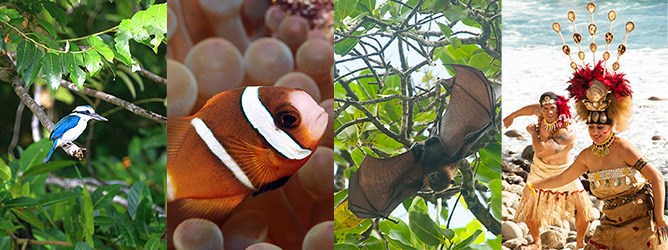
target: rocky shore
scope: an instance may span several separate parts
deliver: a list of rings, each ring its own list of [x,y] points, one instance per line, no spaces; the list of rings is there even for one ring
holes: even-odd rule
[[[533,151],[532,146],[528,145],[522,152],[505,151],[503,157],[502,172],[502,231],[503,235],[502,240],[504,250],[518,249],[520,245],[534,242],[528,231],[527,225],[523,222],[515,222],[514,218],[530,167],[530,161],[533,157]],[[576,243],[575,223],[574,219],[564,221],[559,225],[551,225],[545,226],[541,234],[543,249],[575,249]],[[603,203],[590,194],[590,198],[592,202],[591,213],[592,215],[589,228],[587,230],[585,238],[586,243],[600,222]],[[580,176],[580,180],[588,191],[589,185],[588,180]],[[665,168],[661,170],[665,177],[668,173]]]

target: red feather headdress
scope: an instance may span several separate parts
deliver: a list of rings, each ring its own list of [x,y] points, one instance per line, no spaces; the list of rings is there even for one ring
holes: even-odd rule
[[[568,101],[569,99],[564,96],[559,96],[557,100],[556,99],[556,104],[558,112],[558,118],[557,127],[562,128],[566,127],[569,124],[572,117],[570,110],[570,105],[569,107]]]
[[[570,84],[567,88],[570,97],[575,99],[576,103],[576,110],[579,118],[585,120],[589,123],[595,123],[608,124],[611,122],[590,121],[587,119],[591,119],[590,112],[596,112],[598,113],[594,118],[598,117],[599,115],[609,117],[611,121],[615,121],[617,129],[620,132],[626,128],[627,122],[631,114],[631,102],[632,91],[629,82],[625,77],[625,73],[608,73],[602,65],[604,61],[599,61],[593,68],[589,65],[579,66],[573,74],[572,78],[567,82]],[[590,87],[595,80],[602,83],[608,91],[600,100],[588,100],[587,93],[591,91]],[[609,100],[609,105],[603,110],[589,110],[584,102],[598,102],[596,101]]]

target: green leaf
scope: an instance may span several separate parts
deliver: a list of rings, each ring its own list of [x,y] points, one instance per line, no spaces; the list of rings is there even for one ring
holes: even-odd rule
[[[78,242],[75,246],[75,250],[93,250],[93,248],[85,242]]]
[[[102,60],[99,53],[97,51],[93,50],[87,50],[84,54],[83,58],[85,67],[92,76],[102,68]]]
[[[0,158],[0,179],[6,181],[10,180],[10,179],[12,176],[11,168],[6,164],[2,158]]]
[[[456,245],[455,245],[453,249],[462,249],[471,245],[478,237],[478,236],[482,234],[482,231],[478,229],[471,235],[467,238],[462,241]]]
[[[13,225],[11,221],[7,220],[0,220],[0,230],[12,230],[12,231],[19,227]]]
[[[334,45],[334,47],[335,53],[339,55],[344,56],[350,53],[360,40],[357,38],[347,38],[343,40],[338,42]],[[362,32],[357,31],[352,33],[354,34],[352,35],[357,35],[362,34]]]
[[[335,0],[334,3],[334,7],[336,10],[333,14],[340,20],[342,20],[351,15],[356,8],[358,1],[356,0]]]
[[[360,249],[356,246],[352,244],[344,243],[338,243],[334,245],[334,249],[341,250],[358,250]]]
[[[502,218],[502,186],[501,181],[500,179],[496,179],[491,181],[490,180],[489,189],[491,190],[490,209],[491,207],[492,214],[496,219],[500,221]]]
[[[444,12],[444,14],[448,21],[452,23],[456,22],[466,17],[467,17],[468,10],[464,6],[451,4]]]
[[[44,57],[43,61],[43,65],[42,72],[44,74],[44,78],[50,87],[54,90],[58,88],[62,79],[63,63],[62,59],[60,54],[48,52]]]
[[[437,23],[437,24],[439,28],[443,34],[444,37],[450,37],[452,33],[452,29],[448,26],[442,23]]]
[[[70,78],[77,88],[82,89],[86,78],[86,73],[78,66],[74,68],[74,71],[70,72]]]
[[[110,205],[113,200],[113,199],[120,191],[121,186],[119,185],[108,185],[106,186],[102,186],[97,188],[91,195],[91,197],[94,202],[94,209],[99,209],[106,206]]]
[[[14,9],[9,9],[3,8],[1,9],[0,10],[0,19],[4,20],[2,21],[6,21],[9,19],[13,19],[21,17],[21,15],[18,11]]]
[[[62,54],[62,61],[63,65],[67,72],[72,72],[76,66],[75,62],[74,55],[72,52],[68,52],[64,54]]]
[[[453,37],[451,39],[451,44],[453,48],[457,49],[461,47],[462,45],[462,43],[460,39]]]
[[[453,230],[449,228],[439,228],[441,232],[448,240],[452,240],[454,238],[455,234],[454,230]]]
[[[82,189],[82,200],[81,198],[82,206],[82,210],[83,232],[85,241],[89,246],[94,247],[94,242],[92,237],[94,233],[94,213],[92,201],[90,194],[87,189],[85,185]]]
[[[46,206],[57,203],[80,197],[81,195],[80,193],[76,192],[67,191],[65,192],[47,193],[39,199],[39,204],[42,206]]]
[[[51,147],[52,143],[47,139],[43,139],[39,141],[32,144],[24,151],[19,160],[19,166],[18,171],[24,171],[33,166],[41,164],[47,155]],[[24,173],[24,177],[25,175],[28,173]]]
[[[369,16],[373,16],[373,10],[375,9],[376,1],[377,0],[358,0],[355,9],[351,15],[352,17],[356,17],[363,14]]]
[[[117,75],[124,83],[127,87],[131,94],[133,99],[136,99],[136,91],[134,85],[130,79],[125,72],[119,71],[118,70]]]
[[[27,40],[22,40],[19,44],[16,51],[17,55],[16,54],[17,66],[17,72],[22,73],[29,65],[33,63],[36,47],[31,41]]]
[[[58,37],[57,34],[55,26],[49,22],[43,19],[38,17],[37,20],[40,25],[41,26],[48,32],[51,37]]]
[[[131,218],[134,220],[136,215],[139,204],[144,198],[146,193],[148,193],[148,187],[142,182],[137,182],[132,185],[128,194],[128,212]]]
[[[19,197],[5,202],[3,206],[7,208],[18,207],[30,207],[35,205],[38,203],[35,199],[28,197]]]
[[[425,213],[417,211],[411,211],[409,214],[409,218],[410,222],[409,224],[412,231],[421,241],[427,244],[432,246],[436,246],[443,242],[443,236],[440,231],[439,228],[431,218]]]
[[[137,12],[131,19],[131,32],[134,40],[153,47],[154,52],[157,53],[158,46],[161,44],[164,39],[166,33],[167,13],[167,9],[166,4],[158,4],[150,7],[146,10]]]
[[[469,60],[469,65],[473,67],[481,69],[490,66],[494,58],[493,58],[483,51],[482,53],[478,53],[472,56]]]
[[[155,250],[162,249],[163,247],[163,242],[159,239],[161,238],[150,238],[146,243],[144,247],[145,250]]]
[[[22,74],[22,78],[24,81],[27,87],[29,87],[34,81],[38,75],[42,67],[43,56],[43,52],[41,50],[37,49],[36,48],[33,58],[33,63],[28,66]]]
[[[34,175],[50,172],[66,167],[75,165],[77,161],[65,160],[61,160],[59,161],[51,161],[45,164],[41,164],[34,165],[29,169],[23,173],[22,178],[24,179]]]
[[[66,26],[68,19],[64,10],[61,8],[55,3],[48,1],[42,1],[43,6],[56,21],[62,26]]]
[[[92,37],[88,37],[87,41],[91,48],[96,51],[105,58],[108,62],[113,62],[114,58],[114,54],[110,47],[98,36],[90,36]]]
[[[132,65],[131,55],[129,45],[129,41],[132,37],[130,22],[131,21],[126,19],[122,21],[117,27],[117,32],[114,39],[116,52],[116,58],[123,63],[128,66]]]
[[[37,216],[32,213],[18,209],[14,209],[16,208],[10,210],[16,215],[23,220],[27,222],[32,226],[40,230],[44,230],[44,224]]]

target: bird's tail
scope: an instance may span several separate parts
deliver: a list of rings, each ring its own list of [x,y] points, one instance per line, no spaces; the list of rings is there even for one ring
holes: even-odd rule
[[[50,159],[53,153],[57,146],[57,139],[53,141],[53,145],[47,156],[43,162],[43,163],[47,163]]]

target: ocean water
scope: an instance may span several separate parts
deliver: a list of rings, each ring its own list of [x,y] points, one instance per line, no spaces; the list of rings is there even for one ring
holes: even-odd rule
[[[612,31],[615,37],[610,47],[611,57],[609,67],[617,57],[616,49],[625,35],[624,24],[630,20],[635,21],[636,29],[631,32],[626,43],[627,51],[620,59],[620,72],[625,72],[633,90],[633,117],[628,129],[618,135],[631,141],[654,166],[663,170],[665,176],[668,172],[668,103],[668,0],[639,2],[625,0],[612,2],[598,2],[594,18],[598,28],[596,39],[598,47],[596,58],[602,58],[602,54],[605,49],[603,34],[608,31],[610,23],[607,18],[608,11],[614,9],[617,13],[617,18],[613,24]],[[576,58],[578,49],[572,40],[573,26],[567,19],[567,11],[575,10],[577,30],[583,35],[583,50],[586,54],[585,62],[592,63],[592,55],[588,48],[591,38],[586,29],[591,17],[585,8],[588,1],[513,1],[505,0],[503,4],[503,93],[504,97],[502,111],[504,117],[527,104],[536,103],[542,92],[551,91],[561,95],[566,95],[567,81],[573,73],[569,66],[570,60],[561,50],[562,42],[557,33],[552,30],[551,25],[555,20],[561,24],[563,35],[571,49],[572,56]],[[535,118],[517,118],[510,128],[520,131],[526,140],[512,139],[504,136],[504,152],[512,151],[519,152],[530,143],[530,137],[525,128],[528,124],[537,122]],[[572,157],[591,144],[584,122],[576,122],[574,126],[578,135],[575,149],[571,153]],[[650,97],[666,98],[666,101],[649,101]],[[662,140],[652,140],[652,136],[661,136]]]

